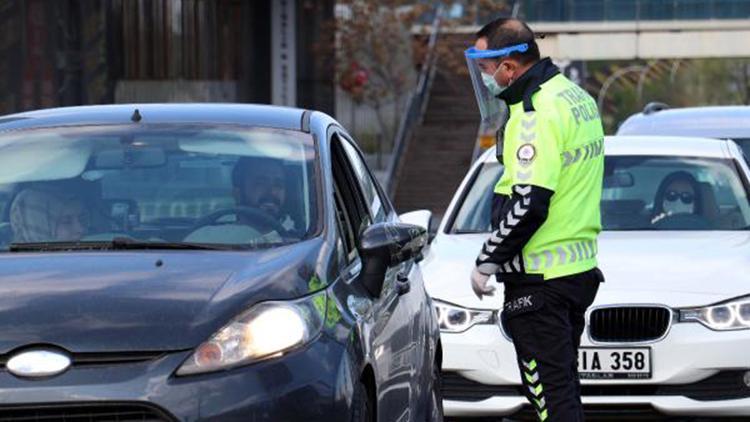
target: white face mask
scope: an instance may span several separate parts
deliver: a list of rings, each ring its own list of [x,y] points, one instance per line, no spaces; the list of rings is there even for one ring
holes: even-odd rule
[[[692,202],[687,204],[683,203],[679,198],[675,201],[671,201],[665,200],[663,203],[663,208],[664,212],[668,215],[683,214],[693,214],[695,209],[694,202]]]
[[[508,87],[500,85],[496,80],[495,77],[500,68],[499,65],[495,72],[491,75],[484,73],[481,74],[483,81],[484,85],[488,88],[489,92],[494,96],[500,95]]]

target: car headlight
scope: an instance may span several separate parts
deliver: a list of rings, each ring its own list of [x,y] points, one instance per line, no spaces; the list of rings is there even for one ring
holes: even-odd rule
[[[207,341],[201,344],[177,371],[177,375],[187,375],[221,370],[281,356],[290,351],[299,348],[313,340],[321,330],[325,317],[327,294],[323,291],[304,298],[292,301],[278,301],[261,303],[250,308],[222,328]]]
[[[699,322],[709,328],[722,331],[729,330],[733,330],[750,329],[750,296],[731,300],[726,302],[703,307],[683,309],[679,310],[679,318],[680,322]]]
[[[477,324],[494,324],[495,320],[495,312],[488,310],[476,310],[468,309],[436,300],[433,300],[437,313],[439,327],[442,332],[453,333],[457,333],[465,331]]]

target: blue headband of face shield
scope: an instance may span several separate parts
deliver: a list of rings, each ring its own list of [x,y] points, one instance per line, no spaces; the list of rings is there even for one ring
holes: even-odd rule
[[[475,47],[471,47],[465,50],[465,57],[472,59],[480,59],[504,57],[516,52],[522,53],[527,51],[529,48],[528,42],[520,44],[514,45],[500,49],[494,50],[480,50]]]

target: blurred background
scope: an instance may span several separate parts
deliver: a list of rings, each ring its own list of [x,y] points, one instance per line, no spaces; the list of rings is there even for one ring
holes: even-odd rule
[[[614,133],[623,120],[655,100],[676,107],[722,104],[750,104],[750,0],[507,0],[503,1],[315,0],[0,0],[0,114],[60,106],[140,102],[234,102],[267,103],[316,109],[333,115],[352,133],[401,212],[427,207],[440,216],[478,151],[495,141],[480,135],[478,112],[462,53],[473,42],[474,34],[483,24],[500,15],[525,19],[536,32],[546,36],[539,41],[543,56],[551,56],[567,76],[581,85],[598,101],[607,134]]]

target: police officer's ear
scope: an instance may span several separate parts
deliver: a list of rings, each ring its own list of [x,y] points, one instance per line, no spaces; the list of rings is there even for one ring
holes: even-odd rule
[[[518,76],[522,67],[522,65],[515,57],[511,57],[502,61],[501,65],[501,71],[507,76],[508,80],[508,84],[512,83]]]

